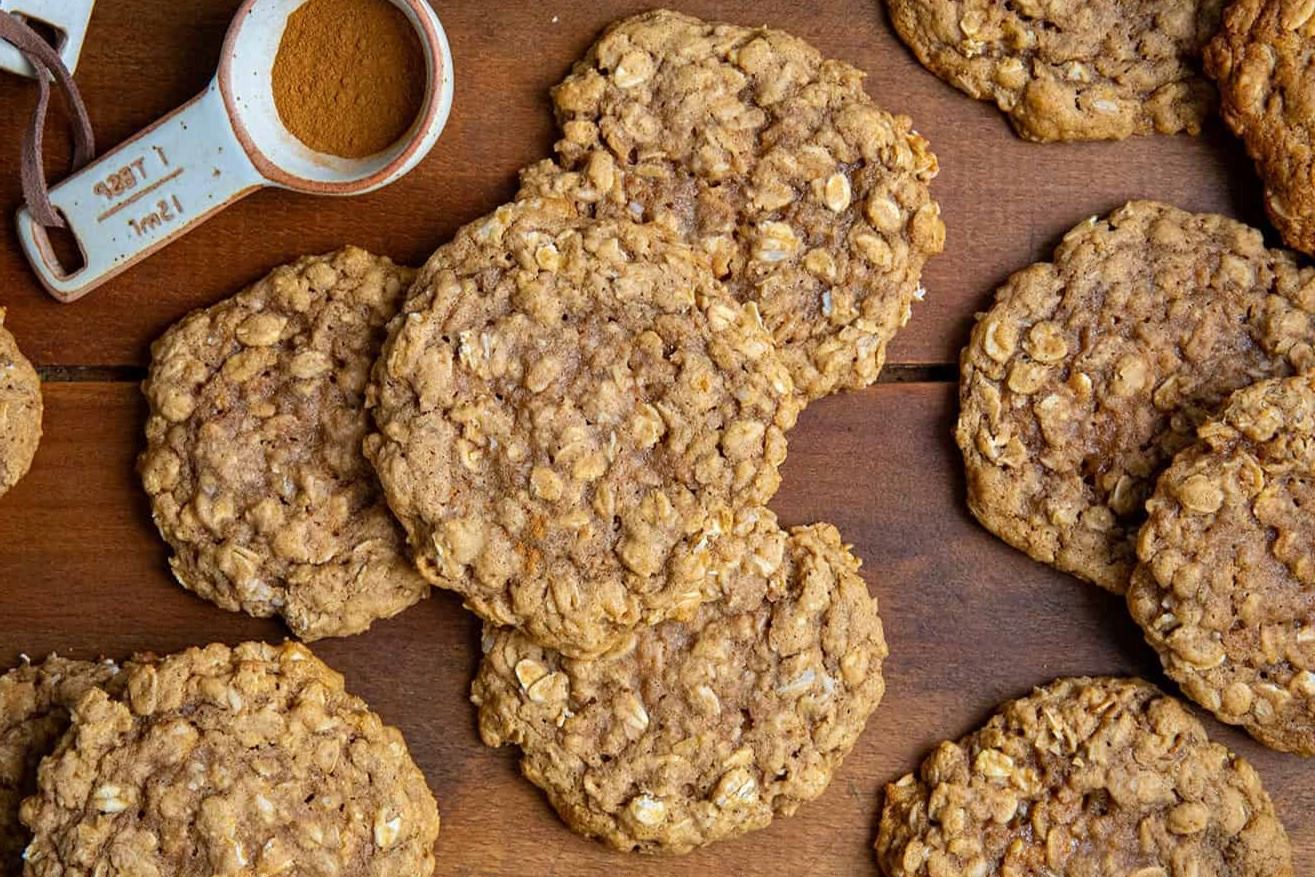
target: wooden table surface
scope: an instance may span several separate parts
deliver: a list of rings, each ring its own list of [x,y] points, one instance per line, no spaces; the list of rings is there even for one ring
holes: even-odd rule
[[[383,716],[403,729],[443,808],[438,873],[455,875],[754,874],[876,874],[871,850],[882,785],[914,767],[935,740],[968,733],[1001,701],[1060,675],[1140,673],[1161,680],[1157,662],[1115,598],[1024,558],[986,533],[966,513],[960,460],[950,437],[955,413],[954,362],[972,318],[1011,271],[1043,256],[1072,224],[1133,198],[1153,198],[1260,222],[1259,188],[1240,150],[1214,122],[1201,138],[1144,138],[1117,144],[1035,146],[1018,141],[994,109],[960,95],[921,69],[895,38],[877,0],[682,0],[681,8],[706,17],[785,28],[870,72],[869,90],[884,108],[909,114],[940,156],[943,170],[934,187],[948,227],[947,251],[926,270],[927,299],[896,343],[881,385],[810,406],[794,434],[776,509],[787,525],[829,519],[853,542],[882,609],[892,650],[887,697],[825,796],[764,831],[678,859],[622,857],[566,831],[535,789],[518,777],[514,752],[486,750],[478,741],[466,687],[477,660],[477,622],[444,594],[359,637],[316,647]],[[76,305],[60,306],[45,297],[29,273],[14,236],[20,124],[36,98],[30,82],[0,75],[0,303],[9,308],[9,325],[46,377],[46,435],[31,475],[0,501],[0,666],[54,650],[79,656],[170,650],[217,640],[281,639],[280,626],[223,612],[173,586],[133,468],[144,416],[138,388],[149,341],[185,312],[231,293],[289,258],[353,242],[412,263],[513,192],[517,168],[548,153],[554,131],[545,92],[609,20],[647,7],[643,0],[448,0],[437,7],[452,43],[458,82],[452,121],[432,156],[394,187],[347,202],[272,192],[257,193]],[[78,74],[103,149],[117,143],[206,86],[236,0],[101,0]],[[1291,834],[1300,874],[1315,868],[1315,792],[1311,763],[1265,750],[1231,729],[1208,720],[1209,732],[1257,764]],[[49,142],[52,174],[67,140],[52,132]]]

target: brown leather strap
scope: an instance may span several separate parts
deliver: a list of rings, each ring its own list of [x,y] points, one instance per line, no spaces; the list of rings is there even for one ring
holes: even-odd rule
[[[39,91],[37,107],[22,144],[21,179],[24,198],[36,222],[45,227],[63,227],[65,223],[50,203],[43,163],[43,137],[51,90],[50,81],[52,76],[60,87],[72,116],[71,120],[74,142],[72,169],[77,170],[89,162],[94,155],[94,138],[87,110],[71,74],[54,48],[20,18],[0,10],[0,38],[16,47],[34,68]]]

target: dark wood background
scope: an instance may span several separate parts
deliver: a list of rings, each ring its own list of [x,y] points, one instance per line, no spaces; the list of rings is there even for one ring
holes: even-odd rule
[[[1069,226],[1132,198],[1153,198],[1260,222],[1259,187],[1244,156],[1216,122],[1199,138],[1145,138],[1114,144],[1036,146],[1017,140],[994,108],[970,100],[924,72],[896,39],[877,0],[681,0],[680,8],[706,17],[785,28],[871,73],[867,88],[885,109],[910,114],[940,157],[943,171],[934,188],[948,227],[947,251],[926,271],[927,298],[897,341],[881,385],[814,404],[800,419],[775,507],[787,525],[829,519],[854,543],[882,609],[892,650],[885,701],[826,795],[770,829],[678,859],[624,858],[563,829],[537,791],[518,777],[514,752],[486,750],[478,741],[466,687],[477,660],[477,623],[445,594],[357,638],[316,647],[388,721],[401,726],[436,792],[443,812],[440,875],[764,874],[876,874],[871,850],[882,785],[914,767],[934,741],[971,731],[1001,701],[1064,674],[1161,674],[1118,599],[1026,559],[981,530],[965,512],[960,459],[950,437],[955,413],[954,362],[975,313],[1010,272],[1046,255]],[[286,259],[352,242],[417,264],[458,227],[498,205],[514,191],[516,169],[548,153],[554,131],[545,93],[608,21],[648,7],[638,0],[449,0],[437,7],[453,45],[458,89],[450,125],[432,156],[394,187],[348,202],[269,191],[256,194],[74,306],[59,306],[38,290],[13,235],[21,122],[36,99],[32,83],[0,74],[0,303],[9,308],[9,325],[46,377],[46,436],[32,473],[0,502],[0,666],[47,652],[122,657],[137,649],[168,650],[219,640],[283,637],[280,626],[215,610],[172,584],[132,466],[144,420],[138,382],[150,340],[190,309],[226,296]],[[206,86],[236,0],[101,0],[78,74],[103,149],[127,137]],[[1257,764],[1290,831],[1300,874],[1315,866],[1315,789],[1310,762],[1268,751],[1209,719],[1210,733]],[[50,138],[52,160],[66,143],[61,133]]]

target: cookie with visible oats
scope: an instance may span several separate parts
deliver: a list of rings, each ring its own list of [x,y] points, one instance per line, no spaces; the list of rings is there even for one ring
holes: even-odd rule
[[[1310,72],[1315,60],[1315,8],[1303,0],[1236,0],[1225,12],[1222,28],[1205,50],[1206,70],[1219,83],[1222,116],[1234,132],[1242,138],[1263,179],[1268,214],[1288,245],[1315,255],[1315,81]]]
[[[1196,426],[1216,411],[1231,392],[1259,380],[1315,366],[1315,270],[1300,266],[1293,253],[1265,248],[1260,232],[1222,216],[1190,213],[1153,202],[1132,202],[1104,219],[1090,219],[1068,233],[1050,262],[1036,264],[1013,275],[999,291],[993,309],[980,317],[962,357],[961,408],[956,438],[966,461],[970,509],[987,528],[1031,556],[1121,594],[1135,566],[1135,537],[1156,478],[1178,450],[1194,441]]]
[[[1200,427],[1198,443],[1180,452],[1158,482],[1138,544],[1139,564],[1128,595],[1129,607],[1171,676],[1191,698],[1226,722],[1241,725],[1265,746],[1315,756],[1315,505],[1315,373],[1303,376],[1262,382],[1234,393],[1219,417]]]
[[[1059,680],[1005,706],[984,727],[957,742],[940,743],[915,773],[887,786],[876,847],[878,861],[886,877],[980,877],[984,875],[1054,875],[1058,877],[1176,877],[1200,874],[1215,877],[1293,877],[1290,841],[1253,766],[1208,738],[1200,722],[1178,701],[1139,679],[1071,678]]]
[[[97,663],[65,659],[52,655],[39,664],[27,663],[0,676],[0,877],[18,877],[22,871],[22,855],[30,839],[19,819],[20,802],[35,790],[39,762],[53,751],[70,724],[70,712],[88,690],[111,683],[119,669],[109,662]]]
[[[413,272],[354,247],[324,256],[308,257],[280,268],[236,296],[185,317],[153,345],[151,369],[143,387],[149,406],[147,445],[138,463],[159,530],[175,551],[170,564],[181,585],[227,610],[263,617],[280,615],[297,635],[307,640],[360,633],[376,620],[393,616],[426,596],[430,587],[409,563],[403,531],[389,513],[377,481],[360,448],[369,421],[363,403],[369,369],[383,341],[385,324],[395,315]]]
[[[927,187],[938,170],[937,159],[906,117],[882,112],[863,89],[863,73],[844,63],[825,59],[810,45],[782,31],[711,23],[670,11],[655,11],[614,23],[552,94],[563,135],[556,148],[560,167],[547,162],[526,174],[526,190],[551,190],[560,175],[583,175],[588,185],[566,184],[587,198],[588,209],[598,215],[665,223],[712,257],[715,270],[738,300],[757,303],[801,392],[809,399],[875,382],[891,338],[909,319],[925,260],[943,249],[945,228]]]
[[[884,694],[882,667],[887,651],[875,602],[857,571],[859,564],[830,524],[796,528],[786,537],[773,520],[761,520],[750,535],[749,565],[737,574],[750,579],[731,601],[703,605],[690,620],[639,628],[614,652],[593,660],[571,660],[537,646],[517,632],[486,628],[483,662],[472,689],[483,739],[489,746],[518,745],[524,775],[543,790],[564,821],[574,830],[625,851],[678,853],[762,827],[822,794]]]
[[[433,849],[439,830],[438,808],[400,733],[344,690],[343,679],[299,644],[249,643],[233,648],[217,644],[126,668],[119,699],[92,690],[73,709],[73,728],[39,770],[38,792],[22,804],[22,820],[36,836],[26,855],[26,877],[108,873],[194,877],[240,873],[372,877],[428,877],[436,867]]]
[[[43,403],[39,376],[31,364],[21,353],[13,336],[4,326],[5,309],[0,307],[0,497],[14,486],[28,471],[36,452],[42,433]]]
[[[520,627],[540,643],[583,658],[607,650],[633,626],[691,612],[699,603],[722,596],[716,576],[709,576],[716,541],[744,511],[766,504],[777,488],[789,430],[799,408],[790,378],[752,304],[738,304],[713,277],[706,258],[660,226],[580,217],[564,199],[532,199],[511,204],[460,231],[423,269],[375,368],[372,401],[379,432],[366,442],[392,508],[408,530],[418,566],[434,583],[457,592],[489,623]]]
[[[971,97],[993,102],[1007,115],[1019,136],[1039,142],[1122,139],[1131,135],[1197,133],[1217,102],[1215,90],[1202,71],[1201,50],[1217,29],[1224,0],[1098,0],[1082,3],[1021,0],[1005,3],[982,0],[886,0],[895,29],[924,66]]]

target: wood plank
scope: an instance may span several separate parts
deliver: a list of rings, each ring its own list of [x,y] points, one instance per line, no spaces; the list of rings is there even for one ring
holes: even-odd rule
[[[881,785],[910,770],[937,739],[964,734],[986,718],[998,702],[1063,674],[1160,674],[1117,599],[1030,561],[979,529],[964,512],[959,459],[950,439],[954,408],[953,385],[887,385],[814,404],[794,433],[782,491],[774,505],[788,525],[826,519],[836,523],[866,561],[865,576],[880,601],[892,650],[887,698],[825,797],[761,832],[675,860],[621,857],[564,830],[536,790],[517,776],[513,751],[490,752],[479,743],[466,691],[478,655],[477,624],[447,595],[436,598],[360,637],[318,645],[317,652],[347,675],[350,687],[403,729],[444,810],[439,873],[455,875],[611,875],[619,866],[634,874],[876,874],[871,852]],[[137,389],[129,384],[49,384],[46,438],[32,473],[0,502],[0,666],[56,649],[80,656],[123,656],[137,649],[170,650],[217,640],[282,637],[279,626],[216,610],[172,585],[133,470],[143,412]],[[1315,861],[1315,792],[1308,762],[1265,750],[1237,732],[1207,720],[1210,733],[1256,763],[1290,831],[1301,871]]]
[[[560,0],[556,2],[449,0],[436,4],[452,42],[458,81],[453,118],[435,153],[407,178],[384,191],[345,202],[270,191],[253,196],[75,306],[59,306],[39,291],[12,234],[12,211],[20,201],[17,171],[22,120],[36,97],[30,82],[0,76],[0,104],[11,123],[0,127],[0,296],[25,347],[40,364],[117,365],[144,363],[149,341],[185,312],[229,294],[282,261],[352,242],[417,263],[457,228],[510,197],[518,168],[547,154],[554,135],[546,93],[608,21],[652,6],[650,0]],[[953,361],[972,313],[989,301],[991,290],[1012,271],[1048,253],[1054,240],[1079,220],[1133,198],[1152,197],[1256,220],[1260,213],[1258,188],[1247,161],[1217,122],[1203,138],[1140,138],[1117,144],[1031,146],[1017,139],[994,108],[963,96],[922,69],[893,35],[878,0],[833,0],[825,4],[801,4],[794,0],[685,0],[681,8],[706,17],[785,28],[870,72],[869,89],[883,107],[911,115],[941,158],[944,170],[935,187],[949,227],[948,252],[927,269],[928,299],[892,350],[892,362],[929,363]],[[239,0],[119,0],[98,4],[79,75],[102,148],[113,146],[202,89],[212,73],[227,22]],[[51,158],[64,155],[64,138],[51,131]]]

